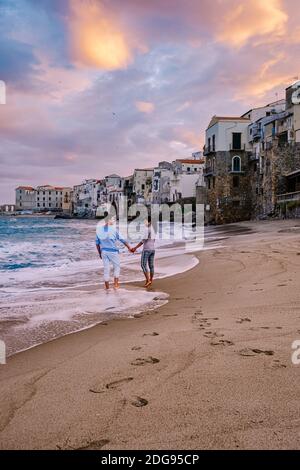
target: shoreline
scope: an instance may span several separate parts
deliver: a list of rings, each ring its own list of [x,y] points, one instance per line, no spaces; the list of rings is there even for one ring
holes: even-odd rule
[[[291,363],[291,342],[300,337],[298,324],[300,301],[297,287],[300,267],[300,250],[299,231],[293,229],[297,221],[266,221],[241,224],[258,230],[242,235],[226,240],[226,248],[196,253],[201,262],[190,270],[155,282],[155,289],[170,294],[169,302],[160,308],[137,315],[134,319],[115,319],[88,329],[65,336],[9,357],[7,366],[0,366],[0,388],[3,399],[0,405],[0,447],[11,449],[40,448],[152,449],[243,448],[299,448],[297,415],[300,407],[296,398],[300,392],[299,377],[300,369]],[[140,399],[145,399],[148,403],[143,407]]]

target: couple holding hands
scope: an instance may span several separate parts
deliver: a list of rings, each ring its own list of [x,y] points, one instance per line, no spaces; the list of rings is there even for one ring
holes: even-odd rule
[[[145,278],[145,287],[149,287],[153,283],[154,271],[155,243],[155,232],[152,226],[150,217],[144,221],[145,227],[145,231],[144,238],[133,248],[122,238],[116,229],[114,221],[111,219],[106,220],[104,225],[100,227],[98,226],[96,233],[96,245],[100,258],[102,259],[104,271],[104,281],[106,290],[109,290],[110,269],[111,265],[113,266],[114,278],[114,287],[115,289],[119,288],[120,265],[119,250],[117,246],[118,241],[124,244],[131,253],[134,253],[139,247],[143,246],[141,258],[141,265]]]

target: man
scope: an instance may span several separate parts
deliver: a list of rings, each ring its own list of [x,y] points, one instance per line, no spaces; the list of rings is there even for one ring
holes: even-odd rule
[[[99,255],[103,262],[104,271],[104,275],[105,289],[109,291],[110,269],[111,265],[113,266],[114,280],[114,288],[117,289],[119,288],[120,263],[119,250],[117,246],[117,241],[119,241],[125,245],[128,250],[132,252],[131,248],[125,240],[121,238],[118,232],[115,227],[112,219],[107,219],[102,227],[98,225],[96,232],[96,245]]]
[[[154,268],[155,246],[155,239],[156,235],[151,222],[151,217],[144,221],[146,229],[145,230],[144,237],[131,251],[134,253],[139,247],[143,245],[143,249],[141,257],[141,266],[146,280],[144,286],[148,287],[152,285],[154,274]]]

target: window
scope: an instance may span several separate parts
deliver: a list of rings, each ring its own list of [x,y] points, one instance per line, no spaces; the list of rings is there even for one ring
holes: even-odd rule
[[[197,168],[194,168],[194,171],[197,172]]]
[[[145,188],[145,184],[142,184],[141,187],[142,190],[146,189]]]
[[[20,202],[20,206],[22,206],[22,202]]]
[[[49,207],[51,207],[51,203],[49,203]]]
[[[213,182],[213,188],[215,188],[215,178],[214,176],[212,180]]]
[[[45,201],[45,197],[43,197],[43,201]]]
[[[39,201],[39,197],[37,197],[38,202]]]
[[[215,156],[212,160],[212,170],[214,173],[215,169]]]
[[[208,189],[211,189],[211,178],[208,178]]]
[[[215,151],[215,135],[213,135],[212,138],[212,151]]]
[[[238,156],[234,156],[232,159],[232,171],[235,172],[241,172],[241,158]]]
[[[191,170],[191,168],[189,167],[187,167],[187,172],[190,172]]]
[[[43,203],[43,207],[45,207],[45,203]]]
[[[40,207],[40,203],[37,203],[37,206]]]
[[[45,191],[43,191],[43,195],[45,195]]]
[[[240,183],[239,178],[239,176],[233,176],[233,186],[234,188],[238,188]]]
[[[241,133],[232,133],[232,149],[235,150],[240,150],[241,148]]]
[[[208,138],[208,151],[210,151],[211,145],[211,138]]]
[[[239,207],[240,205],[240,201],[238,200],[236,200],[232,202],[234,208],[235,207]]]

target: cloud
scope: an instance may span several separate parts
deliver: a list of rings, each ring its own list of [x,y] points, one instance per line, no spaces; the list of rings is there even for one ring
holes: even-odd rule
[[[227,8],[224,15],[217,28],[217,39],[230,45],[236,47],[240,47],[246,44],[251,38],[256,37],[261,38],[266,36],[279,38],[286,32],[286,27],[288,19],[288,15],[284,10],[281,0],[270,0],[266,1],[256,0],[249,0],[241,2],[237,0],[232,0],[228,2],[219,2],[221,7],[226,4]]]
[[[136,107],[140,112],[148,114],[153,112],[155,108],[154,104],[150,102],[142,101],[136,101],[135,103]]]
[[[99,68],[106,70],[113,70],[126,67],[133,59],[132,51],[128,38],[115,17],[109,14],[104,8],[101,3],[93,0],[89,2],[81,0],[72,0],[71,5],[71,14],[69,22],[69,27],[71,39],[71,54],[73,55],[75,62],[81,65]]]

